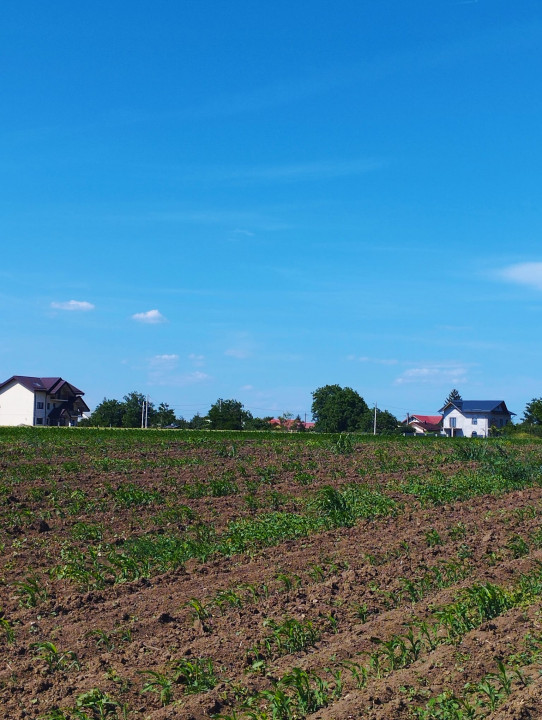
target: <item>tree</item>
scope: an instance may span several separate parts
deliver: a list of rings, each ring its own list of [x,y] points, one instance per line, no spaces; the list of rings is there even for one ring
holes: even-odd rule
[[[362,397],[355,391],[348,387],[343,388],[336,385],[327,385],[317,389],[313,392],[312,415],[315,422],[315,430],[322,432],[350,432],[362,429],[364,416],[369,412],[369,408]]]
[[[534,425],[542,425],[542,397],[540,398],[533,398],[526,406],[524,413],[523,422]]]
[[[96,408],[92,413],[87,424],[94,426],[103,427],[121,427],[124,413],[124,404],[115,399],[107,399],[105,398]]]
[[[446,405],[449,403],[454,403],[463,399],[457,389],[454,388],[449,394],[444,403]]]
[[[141,393],[133,391],[123,397],[124,403],[124,409],[122,421],[122,426],[131,428],[142,427],[143,407],[146,400],[145,396]],[[153,403],[149,401],[147,411],[147,420],[149,426],[153,424],[154,420],[155,411]]]
[[[223,430],[242,430],[245,422],[253,417],[250,412],[245,411],[241,402],[233,399],[226,400],[218,399],[216,403],[212,405],[207,416],[210,422],[210,428],[214,430],[218,429]]]
[[[253,417],[251,416],[246,419],[244,423],[244,430],[270,430],[271,428],[270,424],[271,416],[268,416],[263,418]],[[250,413],[247,414],[250,415]]]
[[[377,420],[376,425],[378,433],[382,432],[386,432],[395,431],[399,425],[399,421],[393,414],[386,410],[377,410]]]
[[[193,417],[188,424],[188,428],[196,430],[207,429],[209,426],[207,418],[203,417],[197,412]]]
[[[153,419],[153,424],[160,427],[164,427],[168,425],[176,424],[175,412],[171,409],[167,403],[160,403],[157,410],[154,414]]]

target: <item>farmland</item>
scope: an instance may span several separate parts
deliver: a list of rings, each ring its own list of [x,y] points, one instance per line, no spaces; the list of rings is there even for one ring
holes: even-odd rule
[[[542,716],[542,617],[542,442],[533,440],[456,440],[296,434],[70,429],[0,429],[0,653],[0,716],[46,720],[165,719],[279,720],[371,718],[377,720],[492,718],[538,718]]]

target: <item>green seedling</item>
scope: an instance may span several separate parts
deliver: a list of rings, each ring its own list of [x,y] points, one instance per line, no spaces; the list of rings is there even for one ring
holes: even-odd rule
[[[185,658],[180,659],[174,664],[173,673],[174,682],[184,685],[184,694],[193,694],[207,691],[213,689],[218,681],[213,665],[213,661],[209,658]]]
[[[59,670],[67,671],[73,668],[80,669],[80,665],[76,653],[72,651],[60,652],[56,646],[51,641],[45,641],[41,642],[33,643],[31,645],[41,659],[45,661],[50,671],[53,672]]]
[[[204,605],[201,601],[196,598],[191,598],[186,604],[186,606],[190,607],[194,621],[199,621],[204,632],[210,632],[212,628],[208,620],[212,617],[208,605]]]
[[[35,607],[40,602],[47,600],[48,595],[46,587],[41,579],[34,575],[30,575],[25,580],[14,583],[16,590],[16,594],[19,598],[20,605],[26,607]]]
[[[162,706],[168,705],[171,701],[173,697],[173,679],[165,674],[157,671],[149,670],[139,671],[141,675],[147,676],[147,680],[141,689],[141,693],[151,692],[159,694]]]

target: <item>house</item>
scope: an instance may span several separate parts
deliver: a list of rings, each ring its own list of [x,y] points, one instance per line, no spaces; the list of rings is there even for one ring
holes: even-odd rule
[[[415,434],[440,433],[442,430],[442,423],[443,415],[432,415],[410,414],[403,422],[403,424],[407,424],[413,428]]]
[[[0,384],[0,426],[16,426],[20,425],[37,426],[47,425],[52,426],[69,426],[77,424],[83,413],[90,411],[82,397],[84,393],[73,385],[59,377],[48,377],[42,378],[16,375]]]
[[[289,431],[306,430],[312,430],[315,426],[315,422],[302,421],[295,419],[273,418],[269,420],[269,424],[271,425],[272,429],[284,429]]]
[[[504,401],[500,400],[454,400],[446,403],[440,410],[443,414],[443,432],[450,437],[488,437],[492,427],[501,428],[511,421],[514,414],[508,410]]]

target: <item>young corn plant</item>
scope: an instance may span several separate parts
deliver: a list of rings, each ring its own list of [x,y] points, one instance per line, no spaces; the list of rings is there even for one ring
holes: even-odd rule
[[[194,621],[199,621],[202,629],[205,633],[211,632],[212,627],[209,621],[211,617],[211,613],[209,609],[209,605],[206,605],[196,598],[191,598],[185,605],[191,608],[191,613]]]
[[[48,596],[47,589],[43,581],[35,575],[31,575],[24,579],[26,580],[15,582],[16,594],[19,598],[20,605],[24,607],[34,607],[46,600]]]
[[[316,628],[312,622],[308,620],[300,622],[294,618],[288,618],[279,624],[271,619],[264,621],[264,625],[272,629],[272,634],[262,641],[260,646],[264,650],[264,654],[267,658],[275,653],[279,655],[289,654],[304,650],[315,645],[320,638],[320,631]]]
[[[52,672],[60,670],[67,671],[73,668],[80,669],[80,664],[75,651],[60,652],[56,646],[51,641],[44,641],[42,642],[32,643],[31,646],[41,659],[45,661],[50,671]]]
[[[77,720],[115,720],[127,717],[127,708],[109,695],[98,688],[94,688],[89,691],[77,696],[74,712],[74,718]]]
[[[213,665],[212,659],[208,658],[188,658],[184,657],[175,662],[173,669],[173,679],[175,683],[182,684],[184,688],[184,694],[194,694],[207,691],[213,689],[218,682]]]
[[[139,671],[140,674],[146,676],[147,679],[142,688],[141,693],[153,692],[159,694],[162,707],[170,704],[173,698],[173,687],[174,679],[163,673],[158,671],[148,670]]]
[[[15,640],[15,634],[11,623],[5,616],[1,607],[0,609],[0,629],[3,633],[7,644],[12,644]]]

